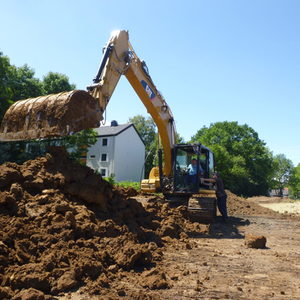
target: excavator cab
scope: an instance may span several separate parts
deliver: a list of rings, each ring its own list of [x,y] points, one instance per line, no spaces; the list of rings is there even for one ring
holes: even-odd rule
[[[214,171],[214,156],[211,150],[201,144],[175,144],[172,153],[172,176],[168,178],[164,177],[161,171],[159,172],[161,176],[160,185],[162,191],[167,201],[176,205],[187,205],[190,220],[197,222],[202,221],[200,222],[210,223],[215,221],[216,215],[216,201],[215,190],[213,183],[208,185],[201,182],[201,178],[212,178]]]
[[[199,178],[211,178],[214,171],[214,159],[213,154],[210,149],[200,144],[178,144],[174,146],[173,181],[173,192],[177,194],[184,193],[198,193],[202,189],[207,189],[207,186],[202,185]]]

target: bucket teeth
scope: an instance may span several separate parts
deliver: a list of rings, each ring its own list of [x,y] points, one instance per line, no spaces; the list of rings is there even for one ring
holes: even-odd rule
[[[5,114],[0,127],[0,141],[24,140],[63,136],[71,134],[85,129],[98,127],[99,123],[102,119],[102,113],[100,109],[98,101],[87,92],[82,90],[73,90],[75,91],[66,92],[18,101],[11,106]]]

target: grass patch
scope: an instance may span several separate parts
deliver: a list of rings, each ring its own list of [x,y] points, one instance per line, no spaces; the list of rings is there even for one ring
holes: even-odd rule
[[[113,173],[111,176],[107,177],[102,177],[111,184],[116,186],[120,186],[121,187],[126,188],[130,187],[136,189],[138,192],[140,189],[140,182],[126,181],[121,181],[117,182],[115,179],[115,175]]]
[[[139,191],[140,189],[140,182],[125,181],[121,181],[119,182],[115,182],[116,187],[117,186],[120,186],[124,188],[128,188],[129,187],[133,188]]]

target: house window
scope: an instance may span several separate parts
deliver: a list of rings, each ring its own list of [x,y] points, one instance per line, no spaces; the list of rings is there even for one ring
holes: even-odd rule
[[[108,154],[105,153],[101,154],[101,160],[102,162],[106,162],[107,160],[107,155]]]
[[[103,138],[102,141],[102,146],[107,146],[108,144],[108,139],[107,138]]]
[[[90,155],[90,158],[95,158],[95,155]]]
[[[103,168],[101,168],[100,171],[101,176],[106,177],[107,175],[107,169]]]

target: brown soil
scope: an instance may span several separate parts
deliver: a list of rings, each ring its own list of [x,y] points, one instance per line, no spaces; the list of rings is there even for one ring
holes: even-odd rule
[[[280,216],[280,214],[270,209],[261,206],[257,203],[253,201],[249,201],[248,199],[242,198],[234,194],[229,191],[226,191],[228,196],[227,204],[228,210],[229,215],[233,215],[240,214],[238,215],[257,216],[261,215],[268,216]]]
[[[135,190],[114,189],[111,185],[87,167],[82,166],[70,160],[62,149],[53,148],[50,154],[32,161],[28,161],[22,165],[7,163],[0,167],[0,226],[1,230],[0,253],[0,277],[2,284],[0,291],[0,298],[9,298],[27,289],[31,288],[48,295],[56,295],[79,288],[92,294],[107,294],[112,283],[118,281],[130,271],[139,272],[150,269],[163,258],[162,247],[168,239],[183,239],[194,232],[206,234],[208,226],[188,222],[185,217],[187,212],[185,207],[171,208],[166,204],[151,199],[144,205],[129,197],[136,194]],[[152,289],[168,288],[168,283],[161,273],[154,273],[142,280],[142,285]]]
[[[245,236],[245,245],[249,248],[263,249],[266,248],[266,243],[267,241],[265,236],[258,236],[250,234],[249,234]]]
[[[157,196],[139,195],[132,189],[116,189],[89,168],[81,166],[70,160],[65,152],[54,147],[46,156],[18,165],[9,162],[0,167],[0,295],[0,299],[119,299],[226,299],[298,299],[300,289],[299,266],[300,250],[298,220],[280,214],[228,192],[229,222],[225,224],[218,222],[208,225],[189,222],[187,208],[183,206],[172,208]],[[265,249],[250,248],[246,241],[267,242]]]
[[[33,139],[57,136],[63,136],[88,128],[98,127],[102,114],[100,111],[98,101],[85,91],[79,90],[67,92],[18,101],[9,108],[6,113],[1,124],[0,135],[0,140],[16,140]]]

